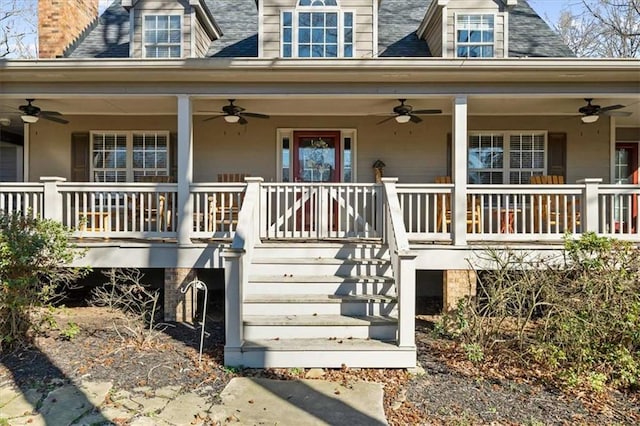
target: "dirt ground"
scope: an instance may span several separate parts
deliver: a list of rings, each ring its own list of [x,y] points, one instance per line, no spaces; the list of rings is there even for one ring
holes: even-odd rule
[[[235,370],[223,367],[224,326],[221,316],[215,312],[207,319],[205,347],[202,363],[198,363],[200,329],[180,324],[168,324],[154,331],[143,330],[134,322],[105,308],[79,307],[58,309],[55,314],[59,330],[66,330],[70,321],[80,326],[77,335],[65,338],[59,331],[51,330],[36,338],[34,347],[0,355],[0,384],[12,379],[21,386],[45,386],[54,381],[109,380],[119,389],[147,386],[155,388],[174,384],[190,391],[207,388],[213,399],[234,376],[256,376],[288,379],[303,378],[307,372],[303,369]],[[420,371],[356,369],[326,370],[323,378],[347,384],[357,380],[383,382],[385,393],[385,409],[390,425],[484,424],[501,425],[524,424],[528,425],[551,424],[640,424],[638,395],[609,394],[597,396],[565,393],[557,389],[547,387],[528,377],[503,371],[488,365],[478,368],[450,352],[451,344],[432,338],[430,317],[418,317],[416,331]]]

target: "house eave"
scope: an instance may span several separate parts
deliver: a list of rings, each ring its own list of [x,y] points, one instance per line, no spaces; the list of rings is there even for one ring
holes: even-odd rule
[[[474,60],[431,58],[420,59],[410,58],[381,59],[317,60],[291,59],[232,59],[218,58],[167,60],[129,59],[75,59],[66,58],[47,60],[0,60],[0,80],[7,83],[14,82],[50,83],[135,81],[143,74],[146,82],[207,82],[237,80],[241,73],[243,82],[277,82],[288,81],[297,76],[303,76],[305,82],[354,82],[396,81],[400,83],[413,82],[549,82],[558,83],[571,82],[632,82],[640,85],[640,59],[579,59],[571,58],[553,59],[545,58]]]
[[[421,23],[416,32],[418,38],[422,39],[430,21],[438,8],[442,8],[447,6],[449,0],[436,0],[431,3]]]
[[[195,9],[197,17],[203,25],[207,34],[211,40],[215,40],[220,38],[223,34],[221,29],[210,10],[202,0],[190,0],[190,5]]]

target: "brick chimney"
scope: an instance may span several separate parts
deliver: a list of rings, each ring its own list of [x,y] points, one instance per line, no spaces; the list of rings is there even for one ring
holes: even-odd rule
[[[39,58],[54,58],[62,55],[66,48],[81,35],[81,33],[91,25],[98,16],[98,0],[38,0],[38,24]]]

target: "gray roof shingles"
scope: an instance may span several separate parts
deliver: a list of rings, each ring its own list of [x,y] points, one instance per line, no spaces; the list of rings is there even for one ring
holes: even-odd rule
[[[417,37],[416,32],[423,19],[432,0],[383,0],[379,9],[378,26],[378,49],[380,57],[428,57],[432,55],[426,42]]]
[[[551,29],[547,23],[533,10],[526,0],[519,0],[516,6],[511,9],[509,16],[509,57],[574,57],[575,55],[563,42],[559,35]]]
[[[379,12],[378,48],[380,57],[432,57],[426,42],[417,38],[416,32],[432,0],[382,0]],[[222,38],[211,43],[207,56],[212,57],[256,57],[258,53],[257,33],[258,23],[258,14],[255,0],[204,0],[223,33]],[[509,20],[509,57],[573,57],[573,53],[529,5],[526,0],[519,0],[517,5],[511,9]],[[120,0],[115,0],[94,25],[82,35],[80,39],[67,49],[67,57],[106,57],[123,58],[129,56],[129,14],[121,5]]]

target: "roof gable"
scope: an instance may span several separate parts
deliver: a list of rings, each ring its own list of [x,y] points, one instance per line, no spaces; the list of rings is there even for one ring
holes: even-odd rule
[[[378,56],[383,57],[433,57],[425,40],[419,39],[416,33],[422,22],[429,7],[434,0],[384,0],[380,2],[378,20]],[[223,33],[221,38],[212,42],[206,56],[211,57],[258,57],[258,12],[256,0],[200,0],[211,13]],[[526,0],[519,0],[516,5],[509,8],[509,57],[573,57],[574,55],[561,39],[531,7]],[[73,45],[67,49],[66,56],[72,57],[119,58],[129,57],[130,48],[129,44],[130,36],[129,15],[121,0],[115,0],[95,24]]]

